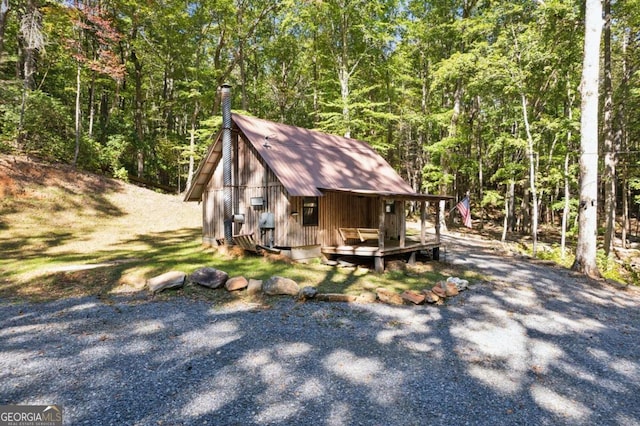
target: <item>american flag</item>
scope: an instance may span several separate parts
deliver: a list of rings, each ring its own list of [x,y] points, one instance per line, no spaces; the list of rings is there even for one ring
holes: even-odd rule
[[[456,206],[460,213],[463,220],[464,226],[469,227],[467,228],[472,228],[472,222],[470,208],[470,201],[468,196],[464,196],[466,197],[460,201]]]

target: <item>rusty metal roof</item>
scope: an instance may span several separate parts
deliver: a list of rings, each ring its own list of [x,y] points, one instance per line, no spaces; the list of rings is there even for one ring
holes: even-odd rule
[[[346,191],[360,193],[373,193],[392,196],[422,196],[415,192],[373,148],[365,142],[289,125],[233,113],[232,118],[233,125],[253,146],[292,196],[322,196],[322,191],[329,190]],[[215,141],[197,171],[192,185],[186,194],[185,201],[200,201],[205,187],[220,159],[220,137]]]

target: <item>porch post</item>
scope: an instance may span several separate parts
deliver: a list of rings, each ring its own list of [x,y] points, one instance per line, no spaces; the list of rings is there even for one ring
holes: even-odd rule
[[[435,226],[436,242],[436,243],[440,243],[441,232],[440,229],[441,229],[440,224],[440,219],[442,204],[444,203],[438,202],[437,201],[436,206]]]
[[[380,251],[384,250],[385,232],[384,234],[385,228],[385,200],[382,196],[379,199],[379,234],[378,247]]]
[[[382,196],[379,199],[379,225],[378,232],[379,236],[378,243],[378,252],[374,258],[374,265],[376,273],[384,273],[384,258],[383,254],[385,235],[384,237],[385,221],[385,200]]]
[[[426,242],[426,201],[422,200],[421,199],[420,206],[421,223],[420,240],[420,241],[423,246]]]
[[[406,244],[406,223],[405,206],[406,208],[405,200],[400,200],[400,212],[395,212],[399,215],[400,225],[399,247],[404,248]]]

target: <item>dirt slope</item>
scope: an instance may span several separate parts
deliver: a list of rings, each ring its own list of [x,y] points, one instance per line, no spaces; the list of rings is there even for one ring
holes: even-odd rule
[[[0,159],[0,227],[5,238],[33,245],[34,250],[45,245],[49,254],[68,252],[88,252],[108,249],[137,235],[162,232],[179,229],[201,227],[201,210],[197,203],[184,203],[180,196],[163,194],[91,173],[77,171],[67,165],[53,165],[21,157],[2,155]],[[55,237],[53,242],[45,234]]]

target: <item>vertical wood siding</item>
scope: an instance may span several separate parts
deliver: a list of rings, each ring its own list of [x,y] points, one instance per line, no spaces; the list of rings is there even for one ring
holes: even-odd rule
[[[380,198],[357,196],[344,193],[327,191],[324,196],[318,197],[318,226],[303,226],[303,197],[290,197],[275,175],[258,155],[254,148],[240,136],[234,134],[233,141],[237,161],[233,160],[233,180],[234,214],[244,214],[244,224],[234,223],[233,234],[255,234],[255,238],[263,244],[269,244],[270,232],[262,233],[259,227],[259,220],[262,213],[273,212],[275,217],[274,243],[278,246],[300,246],[318,244],[325,246],[338,245],[343,243],[338,231],[339,227],[379,228]],[[224,235],[224,223],[222,165],[222,160],[218,165],[203,195],[203,241],[212,244]],[[397,201],[395,214],[385,214],[385,235],[389,238],[397,238],[400,230],[401,203]],[[266,203],[261,207],[251,206],[252,197],[262,197]]]

